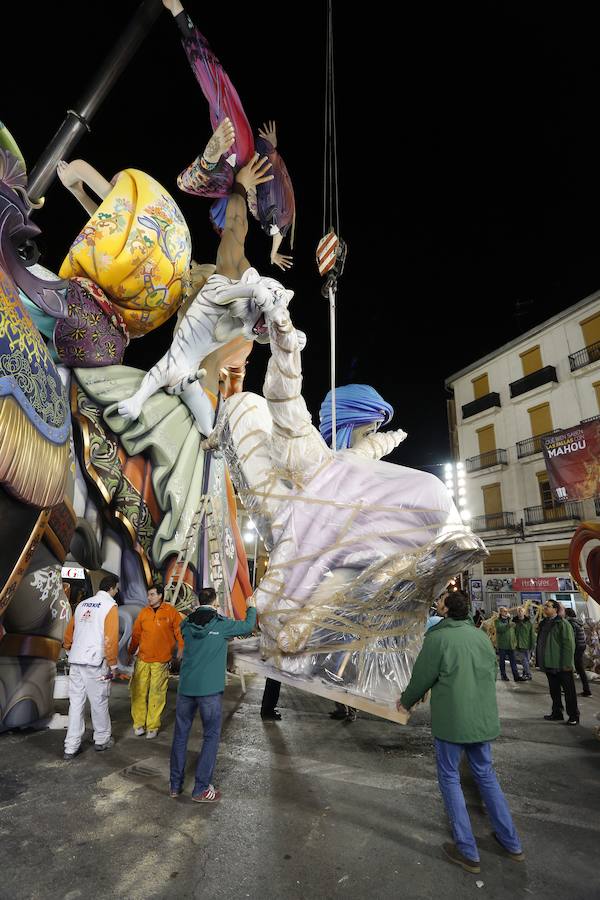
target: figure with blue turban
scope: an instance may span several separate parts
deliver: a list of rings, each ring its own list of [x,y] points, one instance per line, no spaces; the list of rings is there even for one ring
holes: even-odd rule
[[[398,444],[406,438],[406,432],[399,430],[377,435],[378,430],[390,422],[394,414],[393,408],[372,386],[360,384],[351,384],[335,388],[336,424],[336,450],[351,449],[369,457],[379,459],[391,452]],[[332,438],[332,409],[331,392],[329,390],[321,406],[319,430],[326,443],[331,446]]]

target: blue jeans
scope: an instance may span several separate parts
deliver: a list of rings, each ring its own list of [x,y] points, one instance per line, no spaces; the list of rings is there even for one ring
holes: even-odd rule
[[[500,673],[502,678],[506,678],[505,665],[506,660],[509,661],[514,680],[517,680],[519,676],[518,670],[516,665],[515,652],[514,650],[508,650],[498,649]]]
[[[523,671],[523,676],[530,676],[530,671],[529,660],[530,650],[516,650],[515,653],[517,662],[521,663]]]
[[[495,833],[505,848],[512,852],[521,852],[521,844],[512,820],[508,805],[500,787],[492,764],[491,747],[489,742],[462,744],[453,743],[435,738],[435,746],[439,785],[450,822],[456,846],[463,855],[471,860],[478,861],[479,855],[470,822],[460,781],[459,766],[463,751],[466,753],[469,764]]]
[[[192,795],[197,796],[204,792],[211,782],[215,766],[220,737],[222,718],[222,701],[223,697],[222,693],[194,697],[181,694],[177,694],[176,709],[176,720],[170,759],[170,786],[172,790],[181,790],[184,782],[187,747],[189,736],[196,710],[199,710],[203,727],[203,743],[196,767],[195,782]]]

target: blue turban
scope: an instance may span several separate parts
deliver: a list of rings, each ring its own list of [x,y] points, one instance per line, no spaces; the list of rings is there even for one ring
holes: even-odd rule
[[[384,400],[375,389],[367,385],[352,384],[344,386],[336,387],[336,450],[350,448],[352,434],[354,427],[365,425],[371,422],[378,421],[383,425],[389,423],[394,413],[393,407]],[[320,421],[319,430],[325,441],[331,446],[332,428],[332,417],[331,390],[326,395],[320,409]]]

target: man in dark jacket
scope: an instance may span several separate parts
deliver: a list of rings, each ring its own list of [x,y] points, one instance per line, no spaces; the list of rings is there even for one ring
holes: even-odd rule
[[[536,654],[537,665],[547,676],[552,703],[552,713],[543,717],[547,720],[563,720],[563,708],[561,696],[561,687],[565,694],[565,703],[568,716],[568,725],[576,726],[580,720],[573,674],[574,664],[575,639],[573,630],[566,619],[559,617],[560,603],[555,600],[549,600],[543,605],[544,618],[540,624],[537,637]]]
[[[574,663],[575,669],[581,680],[582,686],[582,691],[581,696],[588,697],[592,696],[583,660],[586,648],[586,637],[583,627],[576,617],[576,612],[571,608],[566,608],[565,615],[567,620],[573,629],[575,638],[575,644]]]
[[[200,711],[203,728],[203,743],[197,763],[192,799],[197,802],[214,802],[219,800],[221,795],[211,782],[215,766],[220,737],[222,718],[222,703],[226,675],[227,639],[252,633],[256,623],[256,611],[251,600],[248,601],[246,619],[242,621],[226,618],[218,614],[218,602],[214,588],[204,588],[199,593],[200,606],[180,625],[184,646],[176,707],[176,721],[170,760],[170,796],[175,797],[182,792],[184,779],[188,738],[196,710]]]
[[[496,697],[496,660],[494,650],[486,634],[474,626],[469,616],[470,602],[464,593],[457,591],[449,594],[445,602],[445,619],[426,633],[422,649],[415,663],[410,681],[397,704],[399,710],[410,708],[431,690],[431,727],[434,736],[439,785],[456,843],[445,843],[442,848],[449,859],[467,871],[475,873],[480,871],[478,851],[461,787],[459,769],[461,757],[465,753],[494,828],[494,836],[511,859],[518,861],[524,859],[520,841],[492,764],[490,741],[499,736],[500,728]]]
[[[530,655],[535,646],[535,636],[532,622],[524,607],[519,607],[513,621],[515,628],[515,653],[517,660],[521,662],[522,668],[522,678],[528,680],[532,680],[529,664]]]

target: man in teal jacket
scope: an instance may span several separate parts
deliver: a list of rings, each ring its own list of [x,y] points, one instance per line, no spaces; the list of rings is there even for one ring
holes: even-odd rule
[[[448,595],[441,610],[446,618],[426,633],[422,649],[415,663],[411,679],[398,704],[398,710],[409,709],[431,690],[431,728],[434,736],[439,785],[456,843],[444,843],[443,849],[448,858],[467,871],[475,873],[480,872],[479,855],[461,787],[459,769],[461,757],[465,753],[494,828],[494,837],[513,860],[524,860],[520,841],[512,820],[508,805],[499,785],[492,763],[490,742],[500,734],[500,727],[496,698],[496,660],[494,650],[486,634],[475,628],[469,615],[470,602],[464,593],[457,591]]]
[[[219,744],[222,719],[222,704],[226,673],[227,639],[252,633],[256,623],[256,610],[249,600],[246,619],[242,621],[226,618],[218,614],[218,602],[214,588],[205,588],[199,592],[200,606],[180,624],[184,645],[176,707],[176,721],[170,760],[170,796],[175,797],[182,792],[184,779],[188,738],[196,711],[199,710],[203,727],[203,743],[197,763],[192,799],[197,802],[216,802],[222,794],[211,784]]]
[[[552,699],[552,713],[543,717],[547,720],[563,720],[563,708],[561,696],[561,687],[565,694],[565,703],[568,716],[568,725],[573,726],[579,724],[579,712],[573,673],[574,665],[575,640],[573,629],[566,620],[558,615],[562,605],[556,600],[548,600],[543,607],[544,618],[540,624],[537,637],[536,656],[537,665],[547,676],[550,694]]]

